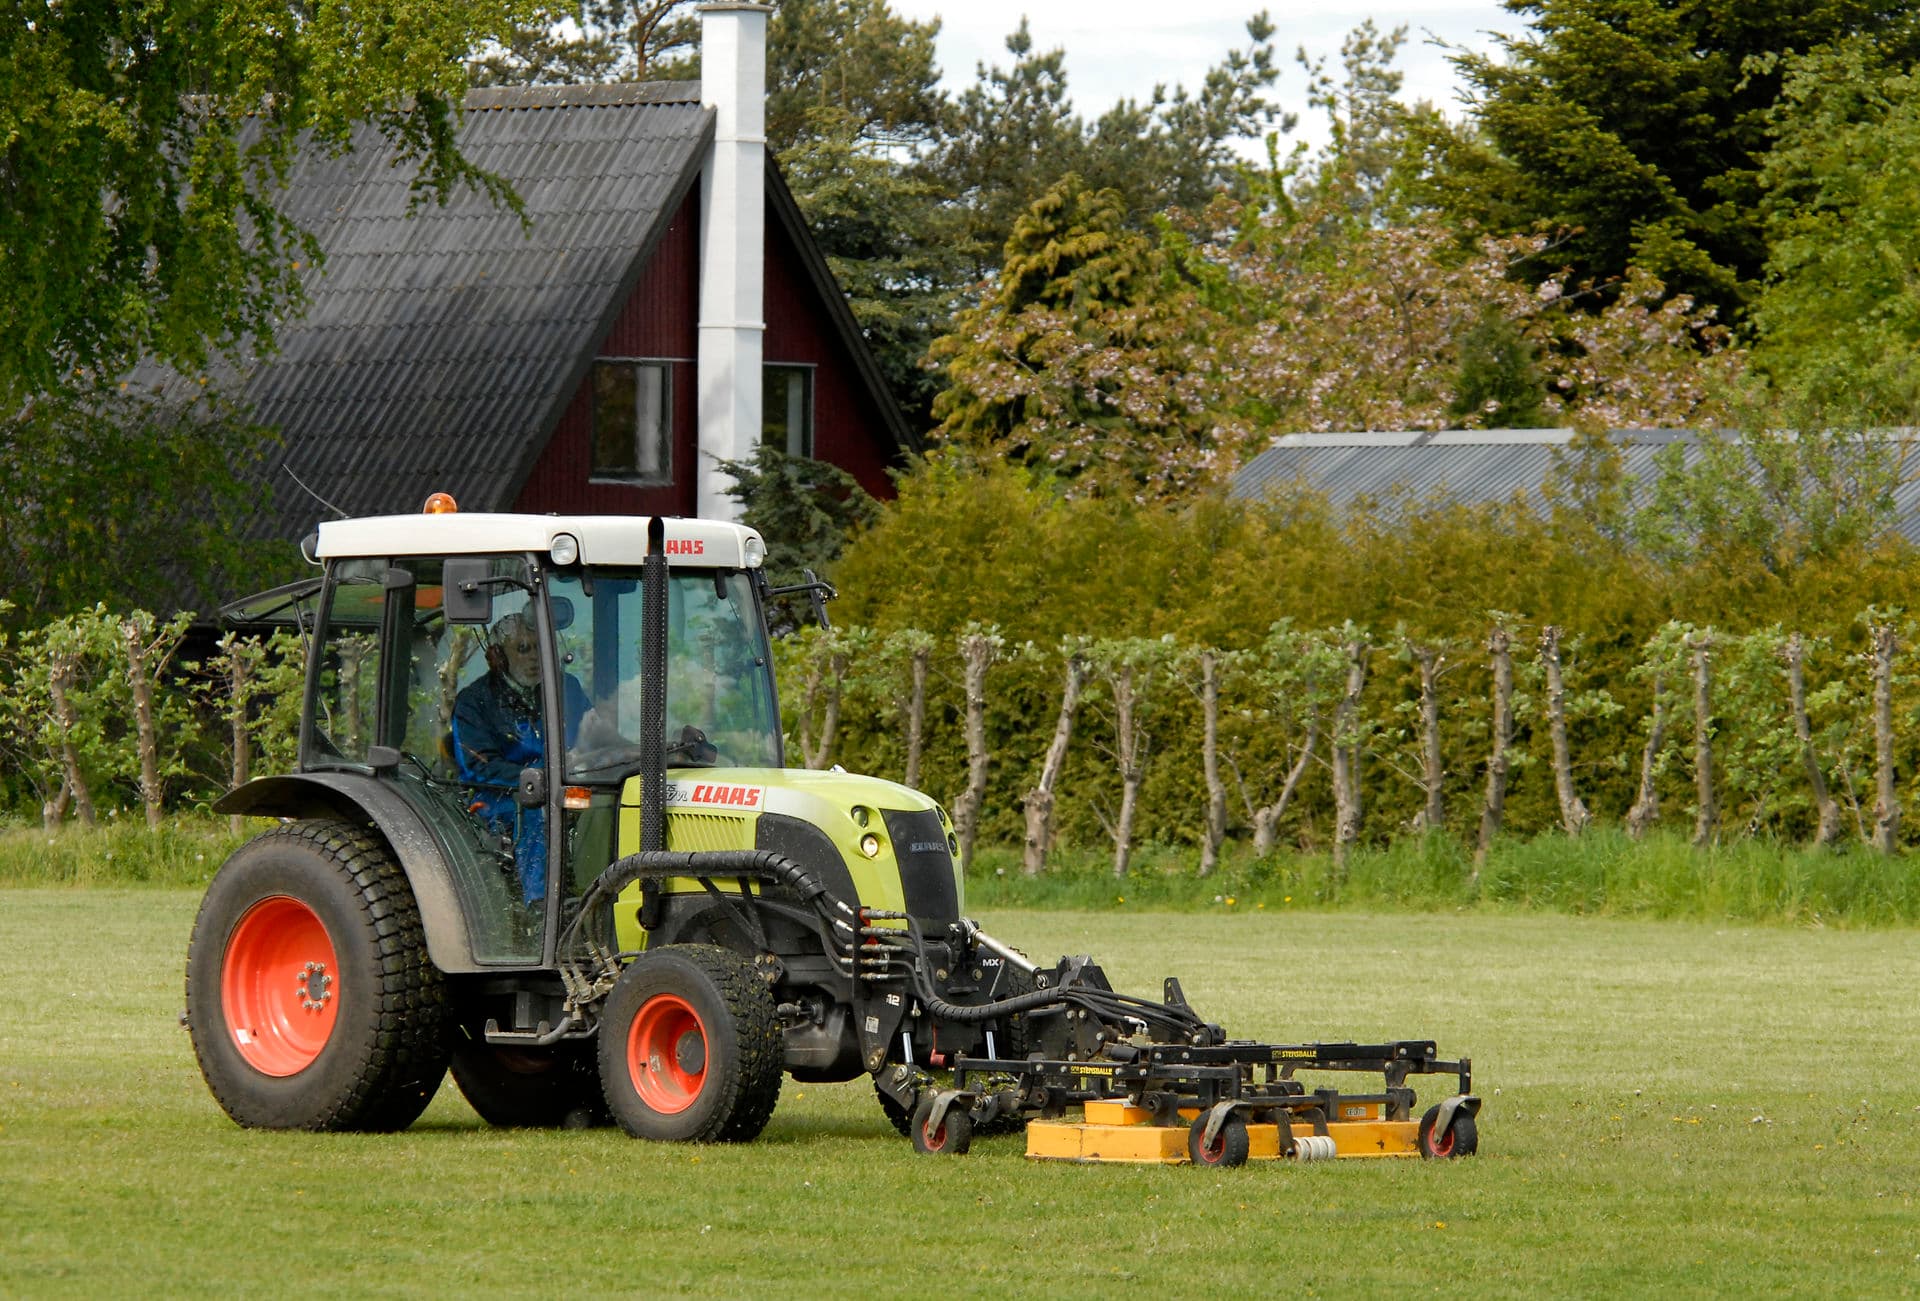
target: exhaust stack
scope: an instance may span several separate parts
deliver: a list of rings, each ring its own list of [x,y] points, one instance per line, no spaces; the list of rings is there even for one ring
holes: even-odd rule
[[[717,462],[751,458],[762,431],[765,238],[765,96],[767,19],[772,6],[735,0],[716,0],[698,6],[702,25],[702,102],[716,113],[715,134],[702,182],[700,310],[698,330],[698,436],[696,513],[705,518],[736,520],[741,509],[727,491],[733,482]]]

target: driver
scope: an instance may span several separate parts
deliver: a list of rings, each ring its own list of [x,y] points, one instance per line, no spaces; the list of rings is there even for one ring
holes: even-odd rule
[[[489,831],[514,838],[516,866],[525,903],[531,906],[546,900],[547,866],[544,808],[519,809],[514,799],[522,769],[546,767],[539,643],[532,617],[524,610],[507,614],[490,629],[486,652],[487,672],[461,691],[456,699],[453,724],[453,751],[461,780],[474,789],[473,812]],[[562,677],[566,738],[570,746],[589,705],[585,691],[570,674]],[[518,835],[514,837],[516,812],[520,813]]]

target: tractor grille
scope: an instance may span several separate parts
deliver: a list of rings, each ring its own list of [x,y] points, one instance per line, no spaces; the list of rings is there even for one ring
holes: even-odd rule
[[[745,818],[721,814],[675,811],[668,814],[668,844],[676,852],[703,852],[750,849],[752,845]]]
[[[905,909],[924,925],[943,925],[959,919],[959,902],[947,833],[937,811],[881,810],[900,867]]]

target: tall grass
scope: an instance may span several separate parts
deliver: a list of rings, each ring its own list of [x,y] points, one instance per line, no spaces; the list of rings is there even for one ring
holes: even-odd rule
[[[1213,877],[1197,877],[1197,850],[1175,846],[1148,846],[1136,854],[1128,877],[1115,879],[1105,848],[1077,847],[1055,852],[1041,877],[1023,877],[1018,847],[982,847],[968,881],[968,907],[1270,911],[1337,909],[1432,911],[1486,909],[1586,915],[1857,926],[1920,923],[1920,857],[1885,857],[1860,848],[1819,851],[1760,839],[1696,849],[1677,833],[1656,833],[1639,842],[1603,828],[1576,840],[1557,834],[1499,842],[1476,876],[1470,850],[1446,836],[1410,837],[1351,854],[1343,872],[1326,853],[1279,852],[1263,860],[1232,846]],[[0,886],[204,886],[231,850],[267,824],[255,822],[236,836],[224,819],[179,816],[152,834],[135,818],[110,818],[91,829],[0,828]]]
[[[137,814],[105,817],[92,827],[69,825],[51,830],[25,826],[0,827],[0,886],[204,886],[233,848],[267,824],[253,823],[236,836],[225,819],[177,815],[163,821],[158,831],[149,831]]]
[[[1333,907],[1424,911],[1492,908],[1589,915],[1860,925],[1920,922],[1920,860],[1881,856],[1856,847],[1824,852],[1759,839],[1696,849],[1678,834],[1654,834],[1639,842],[1616,830],[1597,830],[1577,839],[1557,834],[1498,842],[1476,875],[1470,850],[1446,836],[1410,837],[1351,854],[1343,871],[1327,853],[1277,853],[1263,860],[1232,852],[1212,878],[1196,878],[1197,852],[1186,848],[1149,847],[1136,855],[1128,877],[1116,879],[1102,850],[1074,849],[1051,855],[1045,875],[1022,877],[1016,849],[983,849],[969,881],[969,906],[1271,910]]]

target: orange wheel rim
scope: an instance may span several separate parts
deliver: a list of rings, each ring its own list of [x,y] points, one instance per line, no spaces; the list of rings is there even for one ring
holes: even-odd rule
[[[627,1057],[630,1079],[642,1102],[658,1114],[677,1114],[696,1102],[704,1085],[707,1062],[707,1037],[703,1021],[686,1001],[674,995],[662,994],[649,998],[640,1008],[628,1032]]]
[[[323,1051],[337,1019],[340,990],[336,950],[324,925],[309,905],[288,896],[271,896],[249,907],[232,932],[222,962],[221,997],[228,1028],[242,1059],[263,1074],[279,1077],[294,1075],[311,1065]]]

